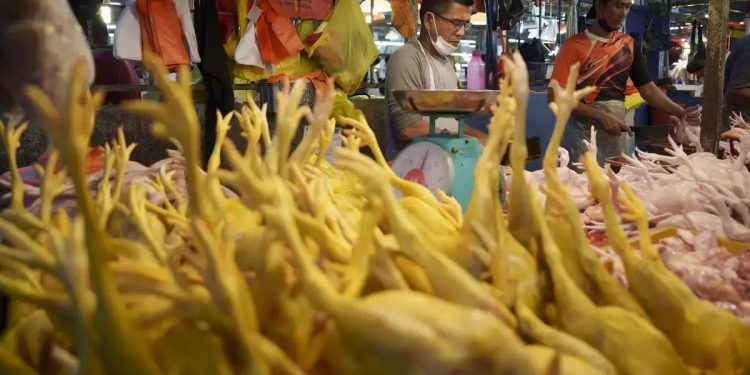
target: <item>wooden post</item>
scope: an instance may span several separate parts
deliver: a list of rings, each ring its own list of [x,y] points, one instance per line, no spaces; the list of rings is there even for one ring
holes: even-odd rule
[[[700,142],[704,150],[718,155],[718,144],[720,136],[720,125],[722,121],[722,110],[724,82],[725,58],[727,50],[727,25],[730,0],[709,0],[708,37],[706,48],[706,61],[704,73],[703,106]]]

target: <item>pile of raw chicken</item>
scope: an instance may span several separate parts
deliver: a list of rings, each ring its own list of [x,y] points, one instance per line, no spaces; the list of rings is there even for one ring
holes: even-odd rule
[[[165,67],[149,55],[145,59],[166,101],[129,103],[124,108],[152,118],[154,134],[174,140],[180,152],[142,183],[125,183],[125,168],[131,148],[121,137],[105,149],[104,172],[98,181],[87,180],[88,141],[102,94],[88,92],[80,66],[74,69],[68,106],[59,111],[40,89],[30,88],[26,92],[44,115],[53,149],[39,173],[38,201],[33,212],[24,208],[22,175],[11,159],[11,207],[0,213],[0,290],[12,298],[11,324],[0,340],[0,374],[434,374],[583,375],[746,374],[750,372],[750,328],[734,315],[698,297],[661,259],[649,231],[650,213],[627,182],[619,181],[616,189],[589,152],[582,160],[591,196],[600,203],[608,241],[621,260],[628,287],[616,279],[591,246],[580,220],[579,206],[558,172],[556,149],[572,110],[589,89],[575,91],[577,65],[564,89],[556,86],[552,108],[558,120],[544,159],[545,185],[541,187],[524,177],[528,73],[519,54],[504,62],[506,74],[490,126],[487,148],[478,161],[471,201],[464,215],[454,199],[397,177],[388,167],[364,118],[332,118],[333,88],[318,93],[315,109],[298,106],[305,85],[286,88],[277,94],[277,131],[271,136],[264,111],[253,104],[219,120],[217,145],[205,171],[200,169],[200,127],[192,106],[189,75],[183,68],[176,83],[167,79]],[[514,169],[506,211],[496,195],[501,183],[497,168],[507,150]],[[232,116],[237,119],[250,146],[242,151],[225,139]],[[322,160],[337,124],[347,126],[331,167]],[[73,212],[53,204],[71,183],[77,206]],[[303,117],[312,127],[298,147],[291,150],[292,140]],[[10,155],[16,151],[21,128],[2,131]],[[629,240],[620,220],[631,222],[638,228],[637,247]],[[358,152],[363,145],[377,151],[374,160]],[[222,152],[231,169],[220,169]],[[181,172],[185,189],[174,186]]]
[[[733,143],[723,147],[727,150],[721,159],[712,153],[704,152],[699,141],[700,129],[675,118],[674,139],[669,135],[670,148],[665,149],[667,156],[637,150],[634,157],[623,155],[626,162],[617,173],[606,171],[615,196],[620,182],[627,182],[646,208],[651,228],[678,228],[677,236],[659,242],[658,249],[666,265],[686,282],[696,294],[721,306],[750,322],[750,248],[746,245],[750,240],[750,157],[750,125],[738,114],[731,116],[731,129],[723,135]],[[573,196],[582,212],[582,219],[592,243],[602,247],[606,245],[605,223],[601,203],[591,198],[587,179],[570,168],[570,162],[564,149],[560,148],[558,175],[572,190]],[[609,263],[623,284],[628,284],[618,256],[610,251],[602,250],[599,255]],[[635,235],[638,229],[635,223],[624,220],[620,224],[629,235]],[[527,177],[543,185],[545,180],[544,171],[527,173]],[[682,145],[694,147],[696,152],[687,154]],[[596,144],[589,146],[594,151]]]

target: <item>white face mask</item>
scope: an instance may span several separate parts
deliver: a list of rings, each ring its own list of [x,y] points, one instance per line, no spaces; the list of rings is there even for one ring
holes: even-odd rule
[[[433,13],[433,23],[437,37],[436,40],[433,40],[429,27],[427,28],[428,36],[432,45],[439,54],[443,56],[449,56],[457,50],[458,46],[455,46],[448,42],[441,36],[439,34],[437,30],[436,17]]]

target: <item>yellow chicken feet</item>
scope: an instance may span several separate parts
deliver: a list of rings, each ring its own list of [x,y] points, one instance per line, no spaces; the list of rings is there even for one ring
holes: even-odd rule
[[[604,356],[613,363],[619,372],[625,375],[666,374],[685,374],[688,370],[667,338],[647,321],[632,312],[614,306],[598,307],[581,291],[568,274],[562,261],[562,254],[551,235],[547,224],[543,217],[543,210],[537,199],[531,198],[531,211],[536,216],[535,220],[540,223],[540,230],[544,260],[550,270],[558,318],[562,329],[601,351]],[[641,356],[623,356],[622,353],[636,347],[643,352]]]
[[[427,247],[426,243],[410,220],[407,219],[404,211],[398,204],[389,186],[383,177],[387,173],[372,160],[360,154],[341,149],[336,153],[340,167],[358,174],[369,191],[382,199],[390,227],[398,239],[402,251],[423,268],[429,278],[436,295],[454,302],[482,309],[488,311],[507,324],[513,327],[516,323],[513,315],[496,297],[492,295],[472,276],[460,266],[445,255]]]
[[[587,171],[592,192],[601,203],[604,210],[607,234],[611,244],[621,257],[626,271],[631,292],[638,300],[654,323],[670,340],[687,364],[709,370],[717,368],[720,348],[724,345],[737,348],[737,354],[732,363],[737,373],[750,373],[750,329],[730,313],[706,301],[699,299],[680,278],[669,270],[654,252],[648,231],[640,231],[639,235],[642,249],[647,254],[643,257],[636,256],[617,220],[607,180],[596,164],[596,159],[588,152],[583,159]],[[644,226],[645,210],[630,189],[625,188],[626,198],[622,200],[627,210],[627,216]]]
[[[615,375],[617,372],[613,364],[608,360],[598,351],[593,347],[578,339],[561,331],[559,331],[547,325],[543,322],[528,308],[522,304],[516,306],[516,312],[519,319],[519,328],[522,333],[530,338],[535,342],[552,348],[561,353],[575,357],[583,361],[604,375]]]
[[[158,368],[148,354],[148,346],[141,337],[137,336],[129,317],[125,314],[123,301],[112,283],[111,276],[106,257],[107,253],[106,237],[98,222],[93,200],[89,194],[84,165],[86,152],[93,127],[95,114],[105,95],[100,92],[92,95],[86,87],[85,80],[84,63],[80,62],[74,65],[69,92],[69,105],[66,112],[61,114],[41,89],[29,86],[26,91],[44,117],[52,145],[59,150],[61,159],[65,162],[75,185],[79,209],[86,221],[86,245],[90,265],[89,269],[92,288],[97,296],[97,329],[99,334],[107,344],[99,348],[104,362],[113,374],[123,373],[158,374]]]

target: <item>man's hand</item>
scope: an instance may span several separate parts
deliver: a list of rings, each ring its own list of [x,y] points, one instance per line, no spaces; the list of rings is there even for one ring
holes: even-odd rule
[[[695,105],[697,106],[690,107],[685,109],[681,117],[688,124],[692,126],[699,126],[701,122],[702,105]]]
[[[631,128],[627,125],[625,123],[623,119],[620,119],[604,111],[600,110],[596,120],[599,121],[604,131],[610,135],[615,136],[619,136],[621,133],[626,132],[631,135],[633,134]]]

